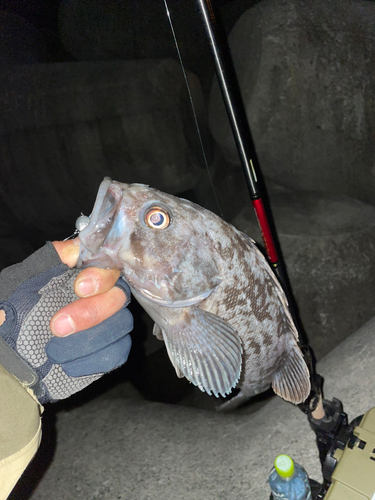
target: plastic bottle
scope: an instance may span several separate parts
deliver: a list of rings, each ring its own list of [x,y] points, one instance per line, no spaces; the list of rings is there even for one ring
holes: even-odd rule
[[[311,500],[312,498],[311,490],[308,476],[303,467],[296,463],[287,455],[282,454],[276,457],[273,469],[271,471],[269,477],[269,482],[274,500]]]

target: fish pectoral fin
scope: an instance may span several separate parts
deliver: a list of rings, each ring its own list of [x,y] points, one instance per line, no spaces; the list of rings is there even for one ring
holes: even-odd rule
[[[162,330],[159,325],[155,323],[153,329],[153,334],[158,340],[163,341],[163,334]]]
[[[213,394],[217,397],[228,395],[238,382],[241,371],[242,357],[241,341],[235,329],[222,319],[215,315],[197,308],[189,308],[188,312],[177,322],[169,328],[162,330],[169,357],[178,374],[181,373],[192,383],[208,394]]]
[[[280,363],[279,369],[272,381],[272,386],[275,393],[284,399],[295,404],[303,403],[309,395],[311,388],[309,371],[301,351],[298,346],[294,337],[290,334],[287,339],[283,356]]]

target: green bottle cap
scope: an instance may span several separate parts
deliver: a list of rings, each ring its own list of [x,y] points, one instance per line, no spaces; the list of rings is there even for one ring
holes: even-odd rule
[[[280,477],[287,478],[292,476],[294,472],[294,463],[292,459],[292,458],[287,455],[283,454],[277,456],[274,463],[275,467],[276,470]]]

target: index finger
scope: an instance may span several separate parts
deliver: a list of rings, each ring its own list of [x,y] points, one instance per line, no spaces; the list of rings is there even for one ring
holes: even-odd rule
[[[79,253],[79,240],[80,239],[76,238],[72,240],[60,241],[53,241],[52,243],[62,262],[72,268],[76,265],[78,259]]]
[[[82,298],[100,294],[109,291],[115,285],[121,274],[119,270],[102,269],[93,267],[89,267],[82,270],[77,277],[74,284],[74,290],[77,295]]]

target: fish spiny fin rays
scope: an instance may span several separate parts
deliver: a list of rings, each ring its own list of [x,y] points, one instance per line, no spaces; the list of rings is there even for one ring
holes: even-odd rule
[[[297,345],[291,333],[286,340],[284,353],[280,363],[279,369],[272,381],[272,386],[275,393],[284,399],[293,403],[298,404],[306,400],[310,393],[310,378],[309,371],[303,357],[302,353]]]
[[[153,333],[158,339],[159,340],[163,341],[164,340],[163,331],[160,327],[160,326],[155,323],[153,329]],[[182,378],[184,377],[184,375],[176,364],[173,363],[173,360],[172,363],[176,371],[177,377]]]
[[[230,393],[237,383],[241,372],[242,354],[241,341],[236,331],[226,322],[214,314],[195,308],[189,308],[182,319],[162,331],[168,354],[177,373],[182,373],[187,379],[201,390],[217,397],[220,395],[224,396]]]
[[[156,336],[157,339],[163,341],[163,334],[162,330],[159,326],[159,325],[155,323],[153,329],[153,335]]]

